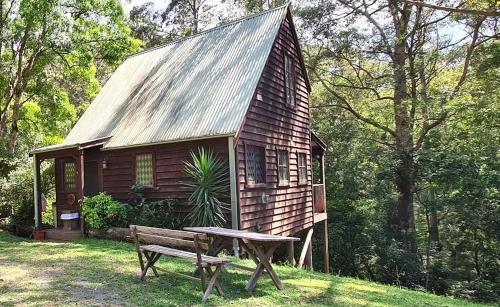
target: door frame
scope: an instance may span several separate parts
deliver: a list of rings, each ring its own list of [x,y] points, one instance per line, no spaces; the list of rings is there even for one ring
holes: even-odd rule
[[[102,163],[101,159],[97,158],[89,158],[85,157],[83,168],[85,168],[85,163],[89,162],[93,162],[97,163],[97,171],[98,189],[98,193],[104,192],[103,191],[103,181]],[[85,182],[84,184],[84,196],[85,194]]]

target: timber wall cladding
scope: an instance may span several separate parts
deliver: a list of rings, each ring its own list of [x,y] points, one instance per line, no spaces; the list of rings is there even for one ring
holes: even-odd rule
[[[254,230],[276,234],[289,235],[312,226],[313,222],[312,184],[309,109],[308,93],[304,72],[300,64],[299,53],[294,42],[291,26],[288,17],[282,25],[277,39],[273,47],[246,118],[237,143],[238,170],[240,203],[240,224],[242,229]],[[250,187],[246,185],[245,162],[245,144],[262,145],[266,146],[266,182],[265,187]],[[295,66],[296,90],[296,108],[286,107],[286,99],[284,73],[284,56],[285,52],[293,57]],[[289,157],[290,177],[288,186],[282,187],[278,185],[277,148],[289,150]],[[298,184],[297,157],[298,152],[306,153],[307,157],[307,184]],[[263,203],[262,194],[270,195],[270,202]]]
[[[227,164],[228,160],[227,138],[217,138],[208,140],[184,142],[166,144],[141,147],[136,148],[105,151],[101,154],[107,160],[108,168],[103,170],[103,190],[115,198],[121,201],[127,201],[130,197],[130,187],[135,183],[135,155],[143,153],[150,153],[153,155],[154,165],[155,186],[146,190],[145,197],[149,199],[179,198],[186,201],[187,195],[179,181],[188,181],[189,179],[184,173],[184,161],[192,161],[191,156],[191,151],[198,153],[198,148],[203,147],[212,151]],[[178,209],[185,212],[187,209],[185,204]]]

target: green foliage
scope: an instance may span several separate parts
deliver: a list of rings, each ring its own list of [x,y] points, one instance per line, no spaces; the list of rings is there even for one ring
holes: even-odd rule
[[[100,192],[98,195],[92,197],[84,198],[82,208],[83,216],[87,225],[91,229],[106,229],[110,227],[127,227],[127,221],[129,210],[130,210],[129,205],[119,203],[110,196]]]
[[[0,219],[9,217],[9,223],[12,225],[34,225],[33,175],[32,162],[27,159],[23,161],[23,167],[15,169],[9,173],[8,178],[0,178]],[[55,185],[54,180],[54,164],[45,162],[41,166],[41,194],[47,199],[53,199],[55,193],[54,189]]]
[[[141,203],[138,208],[136,217],[132,218],[135,224],[154,227],[173,229],[181,229],[181,218],[176,210],[179,203],[178,199],[163,199],[161,200]]]
[[[54,226],[54,211],[52,205],[51,206],[49,202],[46,206],[45,211],[42,212],[42,224]]]
[[[206,151],[203,147],[198,149],[198,154],[191,152],[192,162],[188,161],[184,162],[184,170],[186,174],[191,180],[190,182],[181,182],[189,194],[189,202],[191,209],[187,217],[192,226],[225,226],[226,222],[225,211],[229,209],[229,205],[220,199],[227,196],[228,186],[229,181],[227,167],[223,161],[214,155],[211,151]]]

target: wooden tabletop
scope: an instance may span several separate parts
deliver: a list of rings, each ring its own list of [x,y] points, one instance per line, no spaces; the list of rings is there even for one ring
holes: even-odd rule
[[[184,230],[212,235],[219,236],[241,239],[245,239],[253,241],[268,242],[278,242],[299,241],[299,238],[291,237],[287,237],[276,235],[264,234],[255,232],[251,232],[243,230],[237,230],[225,228],[217,227],[185,227]]]

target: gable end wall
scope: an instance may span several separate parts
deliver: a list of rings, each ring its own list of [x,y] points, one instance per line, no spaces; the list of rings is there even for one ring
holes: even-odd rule
[[[310,136],[309,97],[306,81],[306,75],[301,66],[299,51],[295,44],[289,14],[282,25],[267,62],[237,140],[237,154],[240,219],[240,225],[241,229],[284,235],[290,235],[313,226],[312,182]],[[265,187],[255,188],[247,186],[245,170],[245,144],[266,145],[266,164],[267,182]],[[296,82],[296,108],[286,107],[284,71],[284,55],[285,51],[294,58]],[[277,148],[284,148],[289,151],[290,183],[287,187],[278,186],[277,165]],[[297,151],[307,154],[308,183],[304,185],[299,185],[297,169]],[[269,203],[262,203],[262,194],[269,195],[271,199]]]

